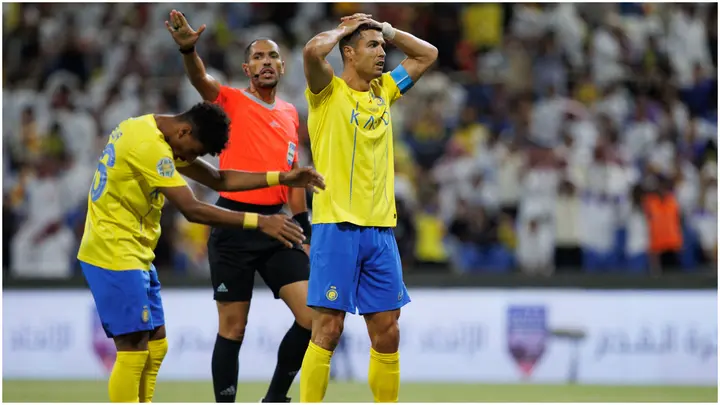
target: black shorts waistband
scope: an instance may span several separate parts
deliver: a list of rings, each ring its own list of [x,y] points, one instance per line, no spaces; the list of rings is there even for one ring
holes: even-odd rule
[[[263,215],[273,215],[281,212],[284,204],[270,205],[264,205],[244,203],[228,199],[220,196],[216,203],[217,206],[234,211],[257,213]]]

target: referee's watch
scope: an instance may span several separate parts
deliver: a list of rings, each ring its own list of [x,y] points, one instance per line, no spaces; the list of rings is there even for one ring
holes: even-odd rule
[[[179,48],[179,52],[182,54],[190,54],[194,52],[195,51],[195,47],[193,44],[193,46],[186,48]]]

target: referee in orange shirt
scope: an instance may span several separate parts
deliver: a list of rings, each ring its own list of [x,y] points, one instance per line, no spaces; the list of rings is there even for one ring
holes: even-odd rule
[[[217,205],[227,209],[271,215],[280,212],[284,204],[288,202],[294,218],[304,230],[305,245],[289,248],[257,231],[213,228],[208,244],[211,275],[219,318],[219,329],[212,357],[212,375],[216,402],[235,402],[239,367],[238,356],[246,327],[256,269],[276,298],[282,299],[294,314],[295,321],[280,344],[275,372],[263,402],[290,402],[287,392],[301,366],[310,338],[312,310],[306,305],[309,271],[308,254],[311,230],[307,209],[305,190],[278,186],[249,192],[221,193]],[[294,106],[276,97],[276,86],[285,69],[277,44],[269,39],[254,40],[246,49],[243,70],[250,79],[249,89],[239,89],[223,86],[206,73],[203,63],[195,50],[195,45],[205,26],[193,31],[182,13],[173,10],[166,25],[182,54],[187,75],[204,100],[219,104],[231,119],[229,146],[220,154],[220,168],[250,171],[287,171],[298,166],[298,115]]]

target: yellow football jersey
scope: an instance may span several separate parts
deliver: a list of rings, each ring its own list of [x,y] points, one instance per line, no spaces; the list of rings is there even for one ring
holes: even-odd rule
[[[390,73],[386,73],[372,81],[370,91],[364,92],[353,90],[340,77],[334,77],[329,85],[318,94],[314,94],[307,88],[305,94],[309,104],[308,128],[310,136],[312,156],[316,169],[325,177],[326,189],[313,196],[313,224],[349,222],[359,226],[395,227],[397,222],[394,187],[393,135],[390,107],[402,94]]]
[[[185,186],[186,182],[176,170],[172,151],[158,127],[152,114],[124,120],[112,133],[99,161],[88,198],[88,210],[84,232],[77,259],[95,266],[111,270],[149,270],[155,256],[154,251],[161,233],[160,220],[165,198],[157,188]]]

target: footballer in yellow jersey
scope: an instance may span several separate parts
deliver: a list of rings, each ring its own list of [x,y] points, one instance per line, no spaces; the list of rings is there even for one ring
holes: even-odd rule
[[[314,165],[326,175],[327,190],[313,197],[313,241],[310,254],[311,264],[307,304],[316,310],[311,340],[301,367],[300,402],[319,402],[325,397],[331,357],[339,339],[346,312],[364,315],[371,340],[369,383],[376,402],[397,402],[399,387],[399,337],[398,320],[401,307],[411,302],[402,278],[401,262],[393,230],[397,221],[394,191],[393,133],[391,108],[394,102],[407,92],[437,58],[437,48],[386,23],[380,24],[363,13],[344,18],[336,29],[318,34],[304,47],[304,66],[308,87],[305,94],[309,104],[308,124]],[[384,74],[386,40],[408,56],[401,65]],[[339,78],[325,59],[336,44],[340,47],[344,68]]]
[[[114,339],[118,352],[109,385],[110,402],[149,402],[152,398],[156,376],[167,349],[163,309],[157,272],[152,264],[155,248],[159,238],[161,210],[167,197],[191,222],[232,227],[256,228],[288,244],[299,243],[303,240],[302,229],[285,215],[266,216],[231,211],[198,201],[180,173],[218,191],[248,190],[267,187],[278,183],[296,187],[324,188],[322,178],[313,169],[297,168],[289,172],[252,173],[229,170],[219,171],[196,157],[207,154],[216,155],[224,149],[228,140],[229,120],[221,108],[212,104],[200,103],[181,115],[147,115],[125,120],[112,132],[100,158],[88,197],[88,211],[83,238],[77,256],[93,297],[106,335]]]

